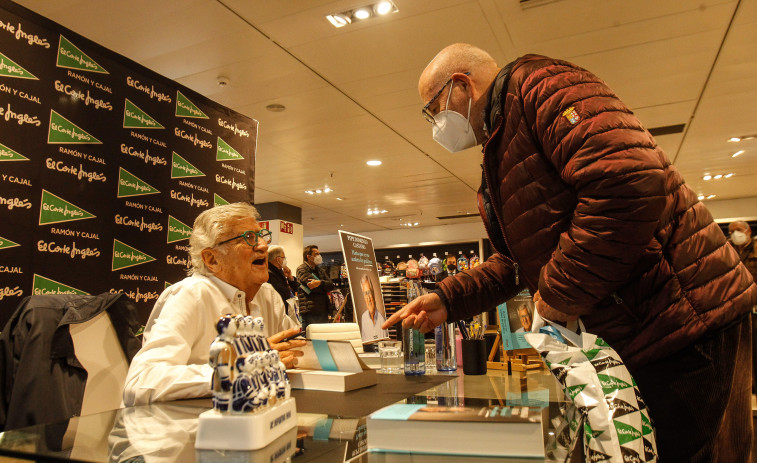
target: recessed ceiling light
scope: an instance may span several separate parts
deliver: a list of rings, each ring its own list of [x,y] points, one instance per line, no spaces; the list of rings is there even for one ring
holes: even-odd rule
[[[344,199],[340,197],[336,197],[335,199],[339,201],[341,201]]]
[[[353,14],[354,17],[361,20],[367,19],[371,16],[371,12],[368,8],[362,7],[364,8],[359,8],[354,11]]]
[[[393,10],[394,6],[391,1],[385,0],[381,1],[375,5],[374,6],[374,11],[379,15],[383,15],[387,14]]]
[[[733,176],[735,174],[731,173],[729,173],[724,176],[725,178],[729,178]]]
[[[729,139],[728,142],[740,142],[741,140],[741,138],[739,137],[733,137]]]
[[[707,181],[711,179],[712,177],[711,175],[707,174],[703,176],[703,180]]]
[[[734,157],[734,158],[744,153],[746,151],[742,150],[740,150],[738,151],[733,154],[732,153],[732,157]]]
[[[306,195],[307,194],[312,195],[315,193],[311,190],[305,190]]]
[[[321,189],[317,189],[316,188],[315,193],[319,194],[323,192],[322,191]]]
[[[332,191],[330,188],[331,187],[326,186],[323,191],[326,193],[328,193]]]
[[[705,198],[707,199],[711,199],[716,197],[716,195],[712,194],[710,195],[709,195]]]
[[[724,176],[721,174],[717,174],[719,175],[715,175],[713,178],[717,180],[718,179],[722,178]]]
[[[341,13],[339,14],[326,15],[327,20],[335,27],[339,28],[351,23],[351,19],[346,15]]]
[[[382,161],[378,160],[370,160],[365,163],[369,166],[377,166],[382,165]]]
[[[698,200],[704,200],[705,196],[703,195],[698,195]]]

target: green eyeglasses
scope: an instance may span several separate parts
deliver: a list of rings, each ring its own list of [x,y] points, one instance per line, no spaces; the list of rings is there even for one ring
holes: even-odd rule
[[[272,233],[266,229],[262,229],[256,232],[251,230],[246,231],[239,235],[223,241],[216,244],[216,247],[235,240],[240,238],[244,239],[247,245],[254,247],[259,244],[260,241],[262,241],[266,244],[270,244],[272,240]]]

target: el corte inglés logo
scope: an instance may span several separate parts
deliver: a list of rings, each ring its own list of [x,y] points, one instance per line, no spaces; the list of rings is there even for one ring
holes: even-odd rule
[[[119,171],[118,193],[117,194],[117,198],[136,196],[160,193],[160,191],[150,185],[137,177],[125,169],[120,166]]]
[[[632,385],[616,377],[608,375],[602,374],[597,374],[598,378],[605,394],[613,393],[613,391],[627,388],[632,387]]]
[[[39,225],[58,223],[94,218],[94,215],[75,205],[43,189],[42,192],[40,210]]]
[[[124,117],[123,124],[123,128],[132,128],[136,129],[140,128],[147,129],[164,129],[164,127],[153,118],[134,104],[129,99],[125,99]]]
[[[20,244],[14,242],[3,237],[0,237],[0,250],[20,246]]]
[[[172,152],[172,163],[171,178],[177,178],[194,177],[205,176],[205,174],[182,157],[175,152]]]
[[[184,240],[189,238],[192,232],[192,228],[183,223],[174,217],[169,214],[168,223],[168,228],[167,243],[170,243],[179,241]]]
[[[223,161],[234,160],[245,159],[241,154],[222,139],[218,136],[217,149],[216,161]]]
[[[32,293],[34,295],[59,294],[67,294],[88,295],[89,293],[42,276],[34,273]]]
[[[27,79],[31,79],[38,80],[38,78],[12,60],[2,53],[0,53],[0,76],[16,78]]]
[[[222,205],[226,205],[230,204],[229,201],[227,201],[218,195],[219,194],[214,193],[214,207],[217,206]]]
[[[48,136],[48,143],[53,144],[99,144],[103,143],[55,111],[51,110],[49,131]]]
[[[156,259],[118,240],[114,239],[112,267],[112,271],[114,271],[154,261]]]
[[[67,39],[61,35],[59,42],[57,61],[56,65],[59,67],[105,74],[109,72],[106,70]]]
[[[0,161],[27,161],[30,159],[0,143]]]
[[[197,118],[208,119],[208,116],[195,105],[185,96],[181,92],[177,90],[176,108],[175,115],[179,117]]]
[[[618,436],[619,443],[622,445],[626,443],[637,439],[641,437],[642,435],[640,431],[634,427],[630,425],[617,420],[613,420],[614,425]]]

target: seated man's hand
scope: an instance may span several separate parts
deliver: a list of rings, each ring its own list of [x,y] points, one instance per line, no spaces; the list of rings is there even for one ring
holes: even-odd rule
[[[301,328],[291,328],[272,335],[267,339],[272,349],[279,351],[279,356],[281,360],[287,368],[293,368],[296,364],[296,358],[303,355],[302,351],[296,350],[289,350],[295,348],[305,346],[306,340],[294,339],[283,341],[285,339],[296,335],[301,332]]]

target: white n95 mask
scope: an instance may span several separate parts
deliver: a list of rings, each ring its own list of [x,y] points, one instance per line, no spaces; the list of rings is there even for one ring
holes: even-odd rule
[[[744,232],[738,231],[733,231],[731,234],[731,239],[732,243],[738,246],[745,244],[747,241],[747,236]]]
[[[434,122],[432,126],[433,139],[447,150],[453,153],[478,145],[475,135],[474,130],[470,122],[470,113],[472,105],[472,96],[469,101],[467,118],[458,112],[446,109],[434,116]],[[452,91],[453,81],[448,95],[446,108],[448,107]]]

